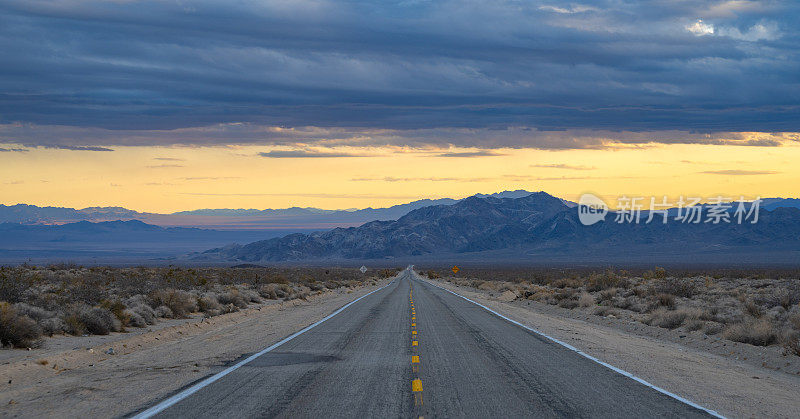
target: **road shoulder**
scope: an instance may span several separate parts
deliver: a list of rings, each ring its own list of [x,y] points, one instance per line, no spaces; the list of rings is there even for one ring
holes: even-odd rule
[[[800,409],[800,401],[797,391],[800,386],[800,377],[755,366],[749,363],[723,357],[679,344],[648,336],[638,335],[613,327],[560,316],[537,309],[536,305],[521,306],[499,300],[485,292],[458,286],[444,281],[428,280],[439,286],[471,299],[507,317],[578,348],[588,354],[637,376],[655,385],[729,417],[748,417],[755,416],[778,417],[794,417]]]
[[[0,405],[4,405],[4,416],[25,417],[59,416],[64,417],[97,416],[121,416],[145,407],[191,383],[216,372],[242,356],[256,352],[307,326],[316,322],[357,298],[387,284],[389,280],[381,280],[374,286],[365,286],[352,290],[335,290],[311,297],[306,301],[296,300],[279,304],[269,304],[207,319],[198,317],[181,321],[148,331],[134,334],[113,334],[100,341],[95,340],[70,348],[19,351],[0,365]]]

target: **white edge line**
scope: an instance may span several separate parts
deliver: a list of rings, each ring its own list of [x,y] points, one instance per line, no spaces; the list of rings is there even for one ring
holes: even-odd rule
[[[578,354],[588,359],[655,390],[661,393],[718,418],[726,419],[725,417],[715,411],[699,405],[685,398],[670,392],[646,381],[626,371],[598,359],[580,350],[575,347],[550,336],[507,317],[481,304],[450,290],[423,279],[418,276],[419,280],[448,292],[474,304],[507,321],[541,336]]]
[[[143,419],[150,418],[181,401],[205,387],[213,383],[250,362],[288,342],[328,320],[362,299],[391,285],[395,280],[390,283],[372,291],[348,303],[322,319],[270,346],[231,366],[226,369],[207,378],[184,390],[141,412],[132,417],[134,419]]]

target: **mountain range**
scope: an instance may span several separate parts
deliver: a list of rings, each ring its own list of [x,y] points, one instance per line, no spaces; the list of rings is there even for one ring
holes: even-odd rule
[[[54,225],[72,223],[83,221],[96,222],[138,220],[146,223],[167,227],[195,227],[222,230],[266,230],[270,229],[299,230],[327,229],[339,226],[356,226],[373,220],[394,220],[415,209],[435,205],[452,205],[460,200],[443,197],[442,199],[422,199],[385,208],[372,208],[345,210],[327,210],[316,208],[293,207],[281,209],[202,209],[164,214],[140,212],[119,207],[92,207],[81,209],[58,207],[39,207],[34,205],[20,204],[7,206],[0,204],[0,222],[15,223],[27,225]],[[488,197],[520,197],[531,193],[523,190],[517,190],[477,196]]]
[[[668,223],[661,223],[659,214],[653,223],[618,223],[613,221],[616,213],[607,214],[605,221],[587,227],[580,222],[577,209],[543,191],[518,198],[470,197],[451,205],[435,205],[414,210],[394,221],[373,221],[358,227],[340,228],[307,234],[293,234],[243,245],[235,245],[212,249],[194,256],[194,260],[218,260],[260,262],[327,260],[370,260],[391,258],[433,260],[443,255],[462,259],[466,256],[476,261],[499,257],[521,261],[536,254],[542,260],[609,258],[616,253],[630,260],[633,254],[645,259],[653,255],[686,260],[702,259],[703,255],[712,259],[739,258],[741,254],[761,255],[762,260],[791,262],[800,254],[800,209],[783,207],[760,211],[758,223],[684,223],[668,217]]]
[[[500,261],[519,263],[611,263],[615,260],[627,263],[637,260],[647,263],[657,260],[701,264],[714,260],[724,264],[754,262],[770,264],[793,263],[800,259],[800,199],[764,199],[758,224],[752,225],[685,224],[671,220],[666,224],[619,224],[612,221],[615,213],[607,214],[606,221],[590,226],[581,225],[574,203],[541,192],[507,191],[495,194],[480,194],[464,199],[422,200],[387,208],[331,211],[311,208],[291,208],[280,210],[198,210],[189,215],[159,215],[165,217],[198,217],[205,222],[221,219],[239,227],[224,229],[165,227],[134,219],[95,222],[86,220],[62,224],[54,221],[72,217],[142,217],[146,214],[117,207],[94,207],[81,210],[23,205],[0,206],[0,219],[28,222],[0,223],[0,263],[18,263],[29,260],[46,262],[68,260],[84,263],[152,263],[157,260],[184,263],[283,263],[321,261],[393,260],[424,261],[454,260],[479,262]]]
[[[80,209],[57,207],[42,207],[24,204],[10,205],[0,205],[0,222],[15,223],[26,225],[56,225],[85,221],[94,222],[138,220],[146,223],[167,227],[193,227],[222,230],[262,230],[277,229],[291,231],[329,229],[335,227],[345,227],[356,226],[375,220],[395,220],[414,210],[425,207],[439,205],[453,205],[461,199],[442,198],[440,199],[423,199],[384,208],[372,208],[341,210],[329,210],[307,207],[294,207],[279,209],[201,209],[163,214],[143,212],[139,212],[120,207],[91,207]],[[781,207],[789,207],[800,208],[800,199],[768,198],[763,201],[763,208],[770,210]],[[475,194],[479,198],[518,198],[530,195],[532,191],[516,190],[489,194]],[[575,206],[573,202],[562,200],[568,206]]]

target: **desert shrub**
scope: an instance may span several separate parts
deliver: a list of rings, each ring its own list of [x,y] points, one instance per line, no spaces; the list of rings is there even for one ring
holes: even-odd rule
[[[720,323],[711,321],[712,322],[705,322],[703,326],[703,333],[707,334],[708,335],[714,335],[719,333],[724,329],[724,325]]]
[[[573,309],[579,306],[579,302],[573,299],[562,299],[562,300],[558,302],[558,306],[561,307],[569,309]]]
[[[611,305],[618,308],[625,309],[629,309],[635,304],[634,299],[630,297],[626,298],[620,297],[613,297],[611,300]]]
[[[138,304],[129,307],[130,311],[144,320],[146,324],[150,324],[151,325],[156,323],[157,316],[154,309],[148,305]]]
[[[175,316],[171,309],[167,306],[165,305],[161,305],[157,307],[154,310],[156,317],[163,318],[175,318]]]
[[[401,270],[396,268],[394,269],[386,269],[380,270],[377,275],[381,278],[391,278],[397,275],[397,273]]]
[[[796,332],[787,333],[783,340],[783,345],[788,353],[793,355],[800,356],[800,333]]]
[[[653,284],[653,293],[660,293],[669,294],[677,296],[689,298],[695,295],[697,286],[690,280],[685,278],[661,278]]]
[[[608,270],[602,274],[594,273],[590,274],[589,278],[588,278],[586,287],[587,291],[598,291],[610,288],[615,287],[620,283],[620,278],[617,274],[610,270]]]
[[[589,307],[595,305],[595,298],[590,294],[586,292],[582,292],[578,300],[578,303],[580,307]]]
[[[40,327],[42,328],[42,332],[47,335],[50,336],[67,332],[68,329],[66,323],[62,318],[58,317],[51,317],[43,320],[39,322]]]
[[[651,270],[644,272],[642,277],[647,280],[658,279],[666,278],[667,277],[667,273],[665,269],[661,267],[656,267],[652,270]]]
[[[286,298],[286,300],[299,299],[305,300],[308,298],[309,294],[309,290],[307,287],[303,286],[298,286],[298,288],[296,289],[292,289],[289,294]]]
[[[105,309],[111,312],[119,321],[123,327],[129,325],[130,319],[129,312],[125,309],[127,308],[125,304],[118,300],[106,300],[108,299],[100,301],[100,307]]]
[[[87,331],[93,334],[102,335],[106,335],[113,331],[120,331],[122,327],[121,323],[113,313],[107,309],[100,307],[95,307],[93,308],[86,308],[80,311],[79,316],[80,321],[84,324]]]
[[[789,318],[789,324],[796,330],[800,331],[800,313],[792,314]]]
[[[702,329],[706,325],[703,321],[695,319],[696,320],[691,320],[687,322],[686,323],[684,328],[688,331],[697,331]]]
[[[70,334],[77,336],[80,336],[86,333],[86,327],[82,320],[77,312],[73,312],[64,316],[64,320],[66,327],[65,331]]]
[[[207,293],[197,298],[197,303],[199,311],[206,313],[215,311],[218,312],[221,310],[221,306],[217,298],[217,296],[212,293]]]
[[[220,304],[225,305],[231,304],[239,308],[246,308],[248,304],[244,297],[238,289],[233,288],[224,293],[221,294],[217,297]]]
[[[753,317],[757,318],[762,316],[763,314],[761,307],[751,300],[748,300],[745,304],[745,312]]]
[[[262,302],[262,301],[259,295],[256,291],[246,288],[240,288],[239,291],[246,303],[255,303],[257,304]],[[310,288],[304,285],[298,286],[305,290],[310,290]]]
[[[142,328],[147,326],[148,324],[144,317],[137,313],[129,309],[125,309],[125,315],[128,320],[128,324],[129,326]]]
[[[5,346],[20,347],[34,347],[38,345],[41,334],[41,329],[36,321],[26,315],[20,313],[10,304],[6,302],[0,302],[0,344]]]
[[[577,291],[573,289],[564,289],[556,292],[552,295],[556,300],[561,301],[567,299],[574,299],[577,293]]]
[[[40,322],[46,319],[52,318],[57,316],[57,313],[50,311],[46,310],[42,308],[30,305],[23,302],[20,302],[13,305],[14,308],[19,314],[27,316],[38,322]]]
[[[157,307],[162,306],[168,307],[174,318],[184,318],[190,313],[197,311],[197,305],[196,298],[186,291],[171,289],[164,289],[162,290],[156,290],[151,293],[150,297]]]
[[[259,288],[259,295],[263,298],[270,299],[274,300],[278,298],[277,292],[278,286],[274,284],[265,284]],[[332,282],[331,280],[326,282]]]
[[[441,278],[441,275],[436,272],[437,271],[432,270],[428,270],[425,274],[429,279],[434,279]]]
[[[610,300],[617,295],[618,289],[616,288],[610,288],[599,292],[597,298],[599,302],[603,302],[609,300]]]
[[[595,315],[602,316],[614,315],[614,316],[618,315],[618,311],[608,306],[599,306],[594,310],[593,314]]]
[[[687,312],[683,310],[674,311],[662,308],[655,311],[642,321],[646,324],[663,328],[674,329],[681,326],[688,316]]]
[[[749,319],[743,322],[728,325],[723,332],[723,338],[738,342],[751,344],[757,346],[767,346],[777,342],[779,337],[774,325],[769,321],[765,319]]]
[[[561,278],[554,281],[550,284],[552,287],[561,288],[579,288],[583,286],[583,282],[576,278]]]
[[[790,311],[791,307],[800,302],[800,291],[796,291],[782,290],[778,296],[778,303],[785,309]]]
[[[661,293],[656,295],[656,301],[659,306],[666,307],[672,309],[674,309],[676,305],[675,300],[675,295],[666,293]]]

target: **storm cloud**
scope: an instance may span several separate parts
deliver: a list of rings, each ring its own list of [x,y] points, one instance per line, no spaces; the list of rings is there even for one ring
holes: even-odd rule
[[[735,132],[800,132],[800,26],[800,3],[765,1],[624,2],[601,0],[564,5],[559,2],[388,1],[384,2],[315,0],[281,1],[180,1],[0,0],[0,46],[5,60],[0,72],[0,143],[40,146],[86,147],[186,144],[207,145],[248,143],[286,145],[323,143],[337,145],[453,145],[486,149],[498,147],[572,148],[606,147],[609,143],[689,143],[778,146],[777,138],[736,138]]]

